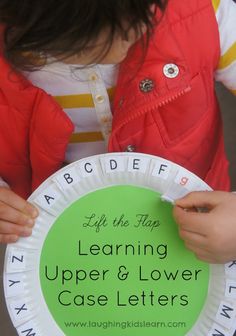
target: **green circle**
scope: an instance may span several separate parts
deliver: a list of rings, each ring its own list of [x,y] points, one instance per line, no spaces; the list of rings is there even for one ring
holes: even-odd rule
[[[112,186],[92,192],[74,202],[59,216],[50,230],[43,245],[40,262],[40,278],[42,291],[52,317],[66,336],[108,335],[119,336],[125,335],[146,336],[152,335],[179,336],[185,335],[191,328],[197,320],[207,297],[209,278],[209,266],[196,259],[194,255],[185,248],[183,243],[178,236],[177,226],[172,217],[172,205],[162,202],[158,193],[148,189],[134,186]]]

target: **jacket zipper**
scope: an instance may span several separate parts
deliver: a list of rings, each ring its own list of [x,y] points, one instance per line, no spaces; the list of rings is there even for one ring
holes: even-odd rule
[[[151,109],[156,109],[156,108],[164,106],[172,102],[178,98],[182,96],[188,92],[191,91],[191,87],[189,86],[187,86],[187,87],[168,97],[161,101],[156,104],[152,105]],[[125,125],[137,117],[139,117],[139,116],[149,112],[150,111],[150,107],[147,108],[137,113],[133,116],[129,118],[124,122],[117,127],[115,131],[121,127]]]
[[[162,101],[157,104],[157,107],[161,107],[166,105],[170,103],[178,98],[182,96],[188,92],[191,91],[191,87],[189,86],[184,89],[169,97]]]

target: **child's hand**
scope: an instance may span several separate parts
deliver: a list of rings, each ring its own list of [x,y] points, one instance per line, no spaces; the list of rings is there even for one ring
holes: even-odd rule
[[[32,228],[34,225],[34,221],[38,214],[38,210],[32,205],[19,196],[9,189],[4,187],[0,187],[0,243],[12,243],[17,241],[19,237],[25,237],[30,236],[32,232]]]
[[[198,258],[209,263],[225,263],[236,259],[236,194],[215,191],[213,192],[193,192],[181,199],[175,202],[174,212],[174,216],[179,228],[180,237],[184,240],[186,247],[193,251]],[[206,212],[197,212],[196,208],[205,208]]]

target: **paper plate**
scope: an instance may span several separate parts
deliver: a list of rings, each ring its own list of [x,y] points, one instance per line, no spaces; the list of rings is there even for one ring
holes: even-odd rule
[[[86,336],[90,335],[161,336],[233,336],[236,323],[236,262],[233,261],[225,265],[209,265],[196,259],[194,255],[186,249],[178,236],[177,226],[172,217],[172,201],[194,190],[211,190],[200,178],[185,169],[167,160],[149,155],[134,153],[112,153],[87,158],[76,162],[62,169],[45,181],[28,199],[39,208],[39,214],[31,238],[21,238],[17,243],[8,245],[5,258],[4,275],[4,287],[6,302],[11,319],[19,335],[28,336]]]

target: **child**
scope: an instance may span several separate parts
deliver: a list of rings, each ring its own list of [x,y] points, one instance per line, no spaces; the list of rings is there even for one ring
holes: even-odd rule
[[[231,0],[212,1],[208,0],[163,1],[159,0],[119,0],[115,1],[93,0],[64,1],[48,0],[33,3],[29,0],[4,0],[0,5],[0,21],[3,25],[0,89],[0,112],[1,116],[0,145],[3,159],[0,164],[0,174],[11,190],[4,186],[0,189],[1,211],[0,233],[2,242],[16,241],[19,236],[29,236],[37,211],[19,196],[25,197],[44,180],[61,166],[64,160],[68,163],[85,156],[111,151],[137,151],[164,157],[185,167],[195,173],[216,189],[229,190],[228,165],[224,151],[221,120],[214,90],[214,75],[232,89],[236,89],[236,83],[231,80],[232,69],[228,59],[224,60],[224,54],[233,42],[235,3]]]

